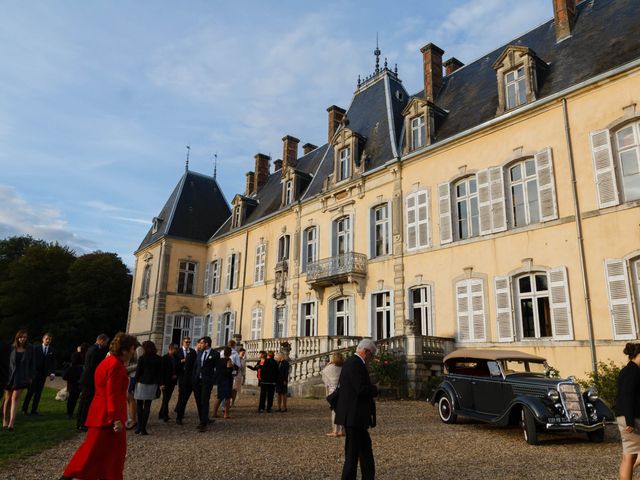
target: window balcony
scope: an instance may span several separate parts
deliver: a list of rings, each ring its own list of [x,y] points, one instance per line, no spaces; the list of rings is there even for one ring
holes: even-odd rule
[[[364,295],[365,280],[367,275],[367,255],[353,252],[349,252],[332,257],[319,260],[308,264],[306,281],[319,295],[325,287],[346,283],[356,283],[360,294]]]

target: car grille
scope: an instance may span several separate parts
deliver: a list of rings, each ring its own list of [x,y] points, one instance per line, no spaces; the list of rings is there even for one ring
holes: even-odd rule
[[[527,385],[512,385],[514,395],[522,395],[538,397],[545,397],[548,388],[543,388]]]
[[[580,390],[578,385],[573,383],[558,383],[558,390],[560,394],[561,400],[567,416],[572,422],[582,422],[587,421],[587,417]]]

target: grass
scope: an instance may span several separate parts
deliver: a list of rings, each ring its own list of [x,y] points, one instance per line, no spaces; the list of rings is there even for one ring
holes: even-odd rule
[[[0,467],[12,461],[18,460],[36,454],[76,435],[75,420],[68,419],[66,413],[66,402],[55,401],[56,389],[45,387],[39,407],[42,416],[26,416],[19,412],[16,419],[14,431],[10,432],[4,430],[0,431]],[[22,395],[20,401],[24,399],[25,391]]]

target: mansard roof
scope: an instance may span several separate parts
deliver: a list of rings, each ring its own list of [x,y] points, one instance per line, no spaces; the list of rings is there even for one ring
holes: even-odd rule
[[[636,0],[585,0],[577,6],[577,15],[571,37],[557,43],[552,19],[489,53],[481,58],[444,77],[443,85],[434,103],[449,112],[436,131],[435,142],[441,141],[495,118],[498,105],[498,89],[493,65],[509,46],[518,46],[530,48],[549,67],[539,84],[537,99],[543,99],[596,76],[640,58],[640,3]],[[424,90],[415,95],[423,98]]]
[[[166,236],[201,242],[206,242],[211,236],[230,216],[230,208],[216,180],[212,177],[190,171],[186,171],[174,189],[158,216],[158,230],[154,233],[151,227],[138,249],[138,251],[150,245],[159,239]]]

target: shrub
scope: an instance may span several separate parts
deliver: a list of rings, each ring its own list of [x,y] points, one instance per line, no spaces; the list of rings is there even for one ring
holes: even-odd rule
[[[379,384],[396,386],[401,383],[401,374],[402,370],[400,361],[396,359],[393,355],[385,351],[380,351],[373,359],[370,365],[370,372]]]
[[[592,372],[588,373],[586,379],[578,379],[577,381],[580,386],[585,389],[594,386],[598,389],[598,394],[611,408],[615,408],[617,393],[617,381],[621,367],[611,360],[609,363],[601,362],[597,362],[597,373]]]

